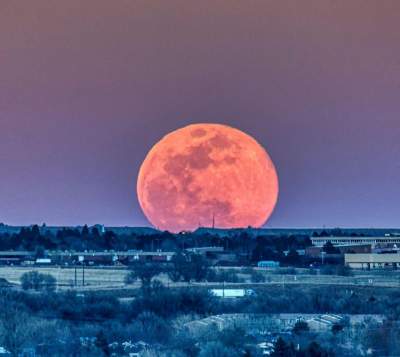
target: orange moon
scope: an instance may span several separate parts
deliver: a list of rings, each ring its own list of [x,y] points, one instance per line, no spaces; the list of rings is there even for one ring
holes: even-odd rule
[[[217,228],[261,227],[272,214],[277,201],[279,188],[277,172],[269,155],[255,139],[241,131],[225,125],[213,124],[193,124],[171,132],[154,145],[147,155],[140,169],[137,182],[137,194],[140,205],[146,217],[157,228],[174,232],[193,230],[199,227],[211,227],[214,223]]]

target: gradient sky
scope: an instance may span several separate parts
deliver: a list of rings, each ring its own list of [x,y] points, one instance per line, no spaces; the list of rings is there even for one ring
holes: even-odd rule
[[[171,130],[194,122],[216,122],[232,125],[254,136],[269,152],[278,170],[281,190],[279,202],[268,227],[319,227],[323,226],[360,227],[400,227],[400,1],[336,0],[279,1],[229,0],[114,0],[23,1],[1,0],[0,9],[0,222],[15,224],[42,223],[64,225],[104,223],[108,225],[147,225],[136,199],[136,181],[139,165],[153,144]]]

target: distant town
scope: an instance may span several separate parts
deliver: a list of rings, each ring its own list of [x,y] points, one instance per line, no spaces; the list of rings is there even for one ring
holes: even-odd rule
[[[0,265],[41,265],[70,266],[83,263],[89,266],[129,266],[139,261],[154,262],[170,262],[178,252],[194,253],[201,254],[211,266],[254,266],[267,268],[291,266],[296,267],[318,267],[322,265],[337,265],[351,268],[368,269],[400,269],[400,255],[388,253],[398,253],[400,248],[400,229],[260,229],[232,229],[200,228],[193,232],[184,232],[173,234],[148,227],[106,227],[102,225],[75,227],[53,227],[33,225],[28,227],[10,226],[0,223]]]
[[[0,271],[1,303],[5,308],[1,314],[0,356],[49,356],[66,355],[77,356],[261,356],[340,356],[393,355],[400,351],[398,340],[390,337],[398,332],[400,288],[400,229],[224,229],[200,228],[193,232],[169,233],[146,227],[105,227],[101,225],[73,227],[30,226],[18,227],[0,224]]]

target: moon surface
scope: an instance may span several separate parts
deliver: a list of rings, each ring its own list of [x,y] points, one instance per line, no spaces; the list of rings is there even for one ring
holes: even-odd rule
[[[199,227],[209,227],[214,226],[220,228],[258,227],[264,224],[273,212],[278,196],[278,176],[274,165],[269,155],[255,139],[241,131],[225,125],[215,124],[193,124],[171,132],[154,145],[147,155],[140,169],[137,182],[137,193],[140,205],[146,217],[157,228],[174,232],[193,230]]]

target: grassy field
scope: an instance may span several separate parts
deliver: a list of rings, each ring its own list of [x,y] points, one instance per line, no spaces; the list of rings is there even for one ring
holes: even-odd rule
[[[55,277],[60,288],[70,288],[75,286],[75,268],[45,267],[0,267],[0,278],[6,278],[10,283],[19,284],[21,275],[30,271],[37,271],[41,273],[51,274]],[[109,269],[85,268],[84,277],[85,284],[87,288],[112,287],[120,287],[124,286],[124,278],[127,273],[127,270],[115,269]],[[83,271],[81,267],[76,269],[76,281],[77,287],[82,287],[83,283]]]
[[[6,267],[0,267],[0,277],[14,284],[19,284],[21,275],[30,271],[36,271],[53,275],[57,279],[58,289],[100,290],[119,289],[134,289],[140,287],[140,283],[131,284],[127,287],[124,283],[124,279],[129,270],[115,267],[99,268],[87,267],[84,274],[85,286],[83,286],[83,272],[81,267],[76,269],[76,286],[75,283],[75,268],[45,267]],[[266,279],[265,283],[251,283],[249,274],[247,274],[249,269],[243,270],[235,269],[241,279],[241,283],[227,283],[226,286],[240,286],[244,287],[278,285],[324,285],[386,287],[400,287],[400,272],[392,272],[355,271],[353,276],[348,277],[333,275],[312,275],[308,274],[304,271],[296,275],[290,274],[281,274],[277,271],[257,270],[264,275]],[[164,273],[157,278],[162,281],[165,285],[172,287],[184,287],[189,285],[186,283],[172,283]],[[219,286],[225,283],[191,283],[190,286],[202,286],[206,287]]]

